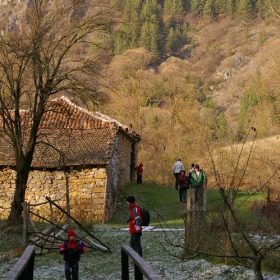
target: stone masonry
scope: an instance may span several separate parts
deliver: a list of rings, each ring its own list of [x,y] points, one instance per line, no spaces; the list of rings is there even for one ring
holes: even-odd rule
[[[70,214],[81,221],[96,221],[100,222],[104,221],[104,210],[106,194],[105,192],[106,188],[105,188],[107,177],[105,168],[87,168],[89,169],[71,170],[68,176],[70,204]],[[56,201],[62,208],[66,210],[66,202],[65,198],[66,188],[66,174],[62,171],[43,171],[35,170],[30,173],[26,193],[25,200],[32,205],[48,201],[44,198],[47,196],[54,200],[59,198],[63,198],[59,201]],[[15,189],[16,173],[13,169],[6,168],[0,171],[0,183],[2,187],[0,190],[0,218],[5,219],[8,217]],[[48,203],[35,207],[31,207],[31,210],[49,219],[50,219],[50,208]],[[61,214],[59,210],[55,207],[53,207],[56,218],[60,218]]]

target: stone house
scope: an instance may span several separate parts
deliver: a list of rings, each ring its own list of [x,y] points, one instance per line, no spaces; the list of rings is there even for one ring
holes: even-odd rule
[[[131,126],[124,125],[106,115],[96,112],[91,112],[74,104],[68,98],[62,97],[48,102],[48,107],[39,129],[39,135],[32,163],[32,169],[29,175],[25,199],[30,205],[46,202],[46,195],[57,202],[62,208],[66,209],[66,193],[69,192],[70,206],[70,214],[79,220],[105,222],[111,217],[115,209],[118,197],[123,186],[134,179],[134,167],[137,162],[138,143],[142,139],[133,131]],[[8,217],[15,188],[16,175],[14,169],[15,165],[11,145],[0,138],[0,185],[0,218],[4,219]],[[43,204],[36,207],[36,211],[49,218],[50,210],[48,205]],[[32,111],[21,111],[23,118],[27,120]],[[54,215],[61,215],[57,210]]]

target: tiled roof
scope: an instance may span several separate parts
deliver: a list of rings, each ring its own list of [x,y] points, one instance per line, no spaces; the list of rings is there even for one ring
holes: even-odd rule
[[[66,98],[63,97],[50,101],[47,106],[47,110],[41,123],[33,160],[32,167],[45,168],[53,168],[65,166],[78,165],[108,164],[113,152],[117,133],[122,130],[133,141],[139,141],[141,137],[126,126],[111,118],[98,112],[94,113],[88,111],[76,105]],[[15,165],[14,158],[12,152],[12,146],[2,138],[0,138],[0,166]],[[27,126],[32,115],[32,111],[21,111],[22,118]]]

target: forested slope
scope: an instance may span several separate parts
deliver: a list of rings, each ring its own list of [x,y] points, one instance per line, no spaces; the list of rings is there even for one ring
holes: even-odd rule
[[[94,108],[132,126],[142,137],[138,159],[144,163],[144,179],[167,185],[171,183],[172,177],[171,169],[176,158],[181,157],[187,169],[192,162],[200,163],[206,171],[212,170],[209,152],[206,143],[210,144],[211,151],[217,147],[228,146],[245,140],[250,127],[256,128],[258,139],[279,134],[279,118],[280,114],[279,93],[280,72],[279,63],[279,38],[280,34],[279,23],[280,2],[276,0],[131,0],[100,1],[88,0],[83,2],[82,12],[86,13],[88,4],[94,4],[104,15],[104,20],[111,20],[111,33],[93,38],[94,44],[102,47],[102,52],[94,47],[76,50],[76,54],[80,55],[85,51],[93,56],[97,54],[104,67],[103,73],[106,81],[103,90],[110,96],[111,102]],[[18,22],[24,17],[28,1],[1,3],[1,19],[0,24],[9,23],[9,30],[16,30]],[[47,9],[60,10],[59,1],[46,2]],[[227,172],[232,172],[234,161]],[[267,165],[272,164],[268,154]],[[253,139],[251,132],[247,141]],[[257,167],[264,163],[258,160]],[[68,94],[62,91],[60,95]]]

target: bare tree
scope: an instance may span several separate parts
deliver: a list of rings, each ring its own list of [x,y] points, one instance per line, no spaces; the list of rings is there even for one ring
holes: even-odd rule
[[[41,0],[30,0],[25,11],[18,22],[13,24],[9,21],[0,37],[0,97],[1,135],[13,148],[15,165],[17,175],[15,192],[8,221],[11,224],[20,220],[22,211],[22,204],[24,200],[28,177],[41,121],[47,108],[47,104],[51,97],[61,94],[72,96],[80,102],[84,102],[92,106],[98,106],[106,102],[106,95],[99,90],[102,82],[100,62],[96,56],[96,47],[102,47],[102,43],[106,38],[109,25],[107,14],[110,10],[98,6],[92,7],[89,1],[82,0],[68,1],[54,1],[50,6],[49,1]],[[20,110],[32,108],[32,114],[22,114]]]
[[[179,253],[173,253],[174,256],[188,259],[200,256],[209,256],[215,258],[223,258],[228,264],[237,264],[254,270],[257,279],[263,280],[262,265],[264,260],[269,263],[268,259],[275,260],[279,253],[280,243],[277,234],[279,231],[279,220],[280,214],[278,209],[274,207],[275,215],[272,219],[264,211],[266,203],[272,204],[266,196],[265,187],[272,178],[276,176],[279,169],[279,166],[272,175],[267,177],[265,181],[253,189],[249,190],[244,187],[249,164],[252,156],[254,143],[256,138],[254,138],[249,148],[243,143],[239,152],[236,156],[236,161],[234,165],[228,163],[229,155],[225,159],[219,158],[220,162],[216,164],[213,160],[217,160],[217,155],[213,155],[213,153],[208,146],[213,165],[213,172],[220,197],[217,196],[215,201],[216,205],[209,209],[204,213],[193,210],[190,214],[191,218],[186,226],[188,240],[178,234],[166,235],[166,241],[170,246],[183,249],[183,255]],[[254,134],[257,135],[256,129],[252,128]],[[242,157],[243,153],[247,154],[245,158]],[[252,205],[249,210],[248,205]],[[221,165],[223,169],[218,168]],[[274,264],[276,268],[278,264]]]

